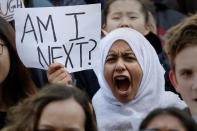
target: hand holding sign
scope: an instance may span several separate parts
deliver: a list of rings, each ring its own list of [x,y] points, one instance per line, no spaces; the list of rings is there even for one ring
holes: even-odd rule
[[[93,5],[87,5],[73,6],[59,7],[35,8],[17,9],[15,13],[16,40],[18,53],[20,57],[24,64],[28,67],[33,67],[37,68],[46,69],[53,63],[58,62],[62,64],[67,68],[69,72],[73,72],[86,69],[91,69],[97,66],[99,57],[98,54],[98,43],[100,39],[101,27],[101,9],[100,4],[95,4]]]
[[[51,64],[49,67],[47,75],[48,79],[49,82],[52,83],[59,84],[68,85],[72,85],[72,77],[69,72],[65,69],[63,65],[59,63],[53,63],[55,64]]]

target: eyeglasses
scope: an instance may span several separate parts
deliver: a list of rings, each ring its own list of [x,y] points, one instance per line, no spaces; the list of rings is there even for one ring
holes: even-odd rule
[[[0,43],[0,55],[4,54],[3,53],[3,46],[6,46],[6,44]]]

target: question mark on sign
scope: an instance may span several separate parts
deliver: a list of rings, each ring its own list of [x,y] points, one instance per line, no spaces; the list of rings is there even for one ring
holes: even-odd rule
[[[96,47],[97,46],[97,42],[94,40],[92,39],[88,40],[94,42],[94,46],[93,47],[89,52],[89,60],[91,61],[91,53]],[[91,65],[91,62],[90,62],[89,61],[88,65]]]

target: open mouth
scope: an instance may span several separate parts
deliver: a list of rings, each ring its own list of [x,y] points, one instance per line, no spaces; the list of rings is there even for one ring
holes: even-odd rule
[[[116,77],[115,80],[116,86],[120,95],[127,95],[128,93],[129,88],[130,86],[130,82],[128,78],[124,76],[120,76],[122,77]]]

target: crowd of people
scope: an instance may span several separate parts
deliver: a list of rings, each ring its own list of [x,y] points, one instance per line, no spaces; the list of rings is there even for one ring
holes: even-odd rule
[[[65,130],[78,131],[156,131],[197,131],[197,61],[195,57],[197,54],[197,14],[195,14],[195,7],[183,12],[181,7],[183,6],[179,0],[173,0],[175,6],[169,5],[169,0],[88,0],[72,0],[68,1],[64,0],[24,0],[25,7],[43,7],[75,5],[101,3],[103,15],[102,37],[99,45],[100,51],[99,58],[100,68],[97,73],[92,70],[84,70],[70,74],[61,63],[54,63],[50,65],[47,71],[39,69],[25,67],[17,54],[13,21],[9,23],[0,16],[0,129],[3,131],[61,131]],[[176,17],[170,16],[177,13]],[[191,5],[192,1],[186,5]]]

